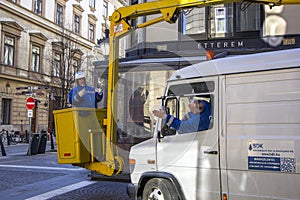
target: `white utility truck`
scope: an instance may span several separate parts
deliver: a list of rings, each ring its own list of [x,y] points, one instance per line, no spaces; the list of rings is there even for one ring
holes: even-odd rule
[[[144,199],[155,199],[218,200],[222,199],[239,200],[258,200],[300,199],[300,66],[300,49],[292,49],[222,58],[199,63],[176,71],[168,81],[162,99],[162,106],[169,113],[176,117],[181,118],[188,112],[188,102],[192,99],[203,99],[210,103],[212,115],[211,124],[209,130],[181,134],[166,127],[161,119],[157,119],[153,138],[147,140],[132,147],[130,153],[131,177],[132,183],[128,188],[128,192]]]

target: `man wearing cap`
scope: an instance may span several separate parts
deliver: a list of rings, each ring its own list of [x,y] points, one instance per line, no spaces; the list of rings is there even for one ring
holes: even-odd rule
[[[164,119],[164,123],[178,131],[180,133],[194,132],[198,131],[207,130],[209,127],[211,120],[211,111],[209,103],[203,100],[192,100],[189,104],[189,106],[190,112],[186,114],[182,120],[179,119],[171,115],[165,113],[165,111],[160,109],[161,110],[153,110],[153,114],[157,117]]]
[[[72,88],[68,96],[69,101],[72,105],[74,107],[82,107],[93,108],[97,108],[97,103],[101,101],[103,97],[103,93],[101,89],[96,91],[93,87],[86,85],[85,73],[80,71],[79,71],[75,73],[75,87]]]

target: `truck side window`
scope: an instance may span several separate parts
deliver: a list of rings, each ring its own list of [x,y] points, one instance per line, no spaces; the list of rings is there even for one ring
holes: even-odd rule
[[[177,98],[173,97],[175,98],[169,98],[166,100],[165,109],[166,113],[176,117],[178,115],[177,112]],[[169,127],[165,124],[164,124],[161,130],[162,134],[165,136],[174,135],[176,134],[176,130]]]
[[[166,112],[171,115],[176,117],[177,115],[176,110],[177,110],[176,106],[177,108],[177,99],[175,98],[171,98],[166,100],[166,104],[165,109],[166,107]]]
[[[199,101],[199,100],[205,103],[205,109],[208,109],[209,112],[204,112],[199,115],[208,115],[205,117],[209,119],[210,120],[201,119],[199,123],[203,123],[208,124],[208,129],[211,129],[213,124],[212,123],[213,108],[212,107],[212,95],[198,95],[196,96],[180,97],[179,100],[179,106],[178,104],[179,111],[178,118],[181,120],[185,120],[189,119],[190,108],[189,107],[190,102],[195,101]],[[199,131],[203,129],[204,128],[199,127],[200,130]]]
[[[167,117],[162,132],[164,136],[169,135],[175,135],[174,130],[176,130],[179,134],[183,133],[196,132],[211,129],[213,126],[212,118],[213,120],[213,93],[215,89],[215,84],[212,80],[207,82],[197,82],[174,85],[170,86],[167,94],[168,96],[164,104],[166,108],[167,114],[172,116]]]

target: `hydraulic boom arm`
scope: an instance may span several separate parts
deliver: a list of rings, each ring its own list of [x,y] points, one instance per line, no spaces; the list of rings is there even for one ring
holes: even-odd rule
[[[156,1],[120,8],[114,12],[110,18],[110,48],[108,72],[108,87],[107,124],[106,135],[107,139],[106,154],[106,161],[110,162],[112,168],[116,169],[120,158],[116,155],[112,144],[116,144],[116,121],[115,119],[117,111],[117,98],[118,88],[116,88],[118,79],[119,39],[132,31],[136,29],[145,27],[164,21],[171,23],[175,23],[179,15],[182,10],[197,7],[203,7],[221,4],[225,4],[237,2],[259,3],[267,5],[271,7],[280,5],[295,4],[300,4],[300,0],[248,0],[244,1],[240,0],[202,0],[159,0]],[[153,15],[156,14],[160,14],[159,17],[138,25],[134,27],[130,24],[130,20],[135,19],[141,16],[146,16]],[[117,169],[118,173],[121,169]]]

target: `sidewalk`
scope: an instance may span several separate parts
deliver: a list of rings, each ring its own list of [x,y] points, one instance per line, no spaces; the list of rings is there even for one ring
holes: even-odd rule
[[[16,158],[21,159],[23,159],[22,164],[25,165],[25,163],[31,163],[27,165],[39,165],[42,159],[46,159],[48,163],[50,161],[48,160],[56,161],[51,164],[60,167],[62,166],[66,168],[66,167],[70,168],[75,167],[70,164],[58,165],[57,160],[57,156],[55,152],[53,152],[57,150],[55,142],[55,138],[54,141],[54,150],[51,149],[51,142],[47,141],[46,145],[46,149],[44,154],[37,154],[32,156],[28,156],[27,154],[29,146],[29,144],[25,144],[21,143],[14,145],[9,145],[11,146],[4,145],[6,156],[2,156],[2,154],[0,154],[0,160],[4,161],[5,160],[9,161],[13,160],[17,162]],[[89,175],[89,176],[92,180],[105,181],[129,182],[130,182],[130,175],[128,171],[125,171],[118,175],[114,175],[110,177],[94,172],[91,171]],[[43,164],[46,161],[42,161]]]
[[[25,143],[17,143],[19,144],[11,145],[4,144],[4,148],[7,156],[22,155],[27,155],[28,150],[29,146],[29,144]],[[49,141],[47,141],[46,146],[45,152],[54,151],[51,148],[51,142]],[[56,146],[55,141],[54,139],[54,150],[56,150]],[[1,155],[3,154],[0,154],[0,157],[6,157]]]

